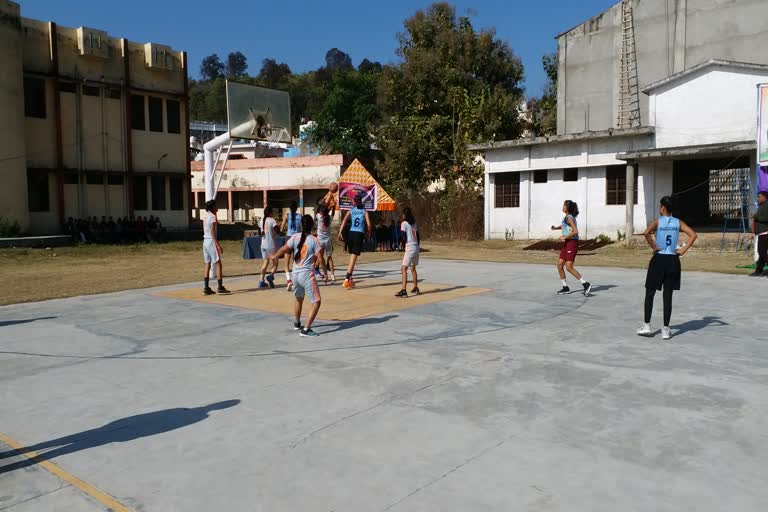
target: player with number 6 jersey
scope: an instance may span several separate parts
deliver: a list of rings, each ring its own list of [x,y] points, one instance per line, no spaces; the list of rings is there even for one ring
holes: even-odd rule
[[[342,234],[347,223],[351,223],[347,243],[350,256],[349,264],[345,280],[343,286],[347,289],[351,289],[354,287],[353,274],[357,259],[361,254],[366,233],[370,232],[371,225],[369,215],[365,209],[363,203],[363,194],[358,194],[355,199],[355,204],[352,209],[348,211],[341,224],[338,237],[339,241],[343,241]]]

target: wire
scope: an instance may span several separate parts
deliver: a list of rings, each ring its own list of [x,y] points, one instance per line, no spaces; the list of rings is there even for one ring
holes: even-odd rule
[[[719,177],[719,173],[714,175],[710,175],[708,179],[690,188],[683,191],[677,192],[673,192],[671,196],[679,196],[689,192],[698,188],[708,183],[713,179]],[[731,166],[743,156],[748,152],[742,151],[730,162],[722,169],[716,170],[716,173],[732,170]]]

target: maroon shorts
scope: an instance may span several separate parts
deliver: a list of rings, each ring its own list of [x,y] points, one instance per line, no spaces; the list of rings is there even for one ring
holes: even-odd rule
[[[578,250],[578,240],[570,239],[565,241],[564,247],[561,250],[559,258],[566,261],[575,261]]]

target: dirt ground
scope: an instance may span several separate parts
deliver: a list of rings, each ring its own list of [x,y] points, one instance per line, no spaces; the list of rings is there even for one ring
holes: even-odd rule
[[[179,242],[160,245],[152,244],[129,246],[83,246],[48,249],[0,249],[0,277],[4,283],[0,296],[1,305],[190,282],[201,278],[203,268],[200,242]],[[422,265],[430,258],[555,265],[557,255],[556,251],[522,251],[531,241],[476,241],[426,242],[422,243]],[[720,253],[719,249],[693,248],[683,259],[683,270],[744,274],[750,271],[736,267],[751,264],[751,253],[734,251]],[[616,244],[580,255],[576,266],[645,268],[651,253],[647,248],[631,249]],[[243,260],[241,241],[223,241],[225,277],[253,275],[260,271],[261,260]],[[368,263],[400,260],[401,253],[365,253],[359,261]],[[346,267],[347,256],[338,248],[336,261],[340,268]]]

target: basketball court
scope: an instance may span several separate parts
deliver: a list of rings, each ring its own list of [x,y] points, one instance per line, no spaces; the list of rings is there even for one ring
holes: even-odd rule
[[[207,300],[201,296],[200,283],[0,307],[0,509],[14,511],[177,510],[362,511],[484,510],[601,511],[763,511],[768,504],[766,482],[768,395],[766,320],[755,317],[754,283],[745,277],[684,273],[682,293],[675,296],[672,341],[638,338],[634,333],[641,319],[644,271],[582,268],[594,285],[593,297],[554,295],[560,285],[554,266],[453,262],[423,259],[420,269],[427,295],[396,300],[397,263],[361,266],[358,290],[321,286],[326,313],[314,326],[320,338],[301,338],[292,329],[292,296],[283,290],[253,290],[252,279],[226,281],[238,294]],[[34,451],[22,456],[9,447]]]

